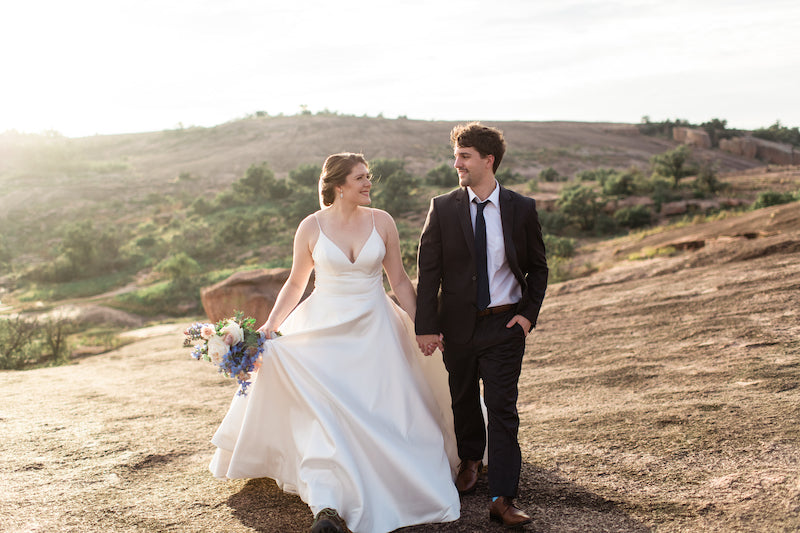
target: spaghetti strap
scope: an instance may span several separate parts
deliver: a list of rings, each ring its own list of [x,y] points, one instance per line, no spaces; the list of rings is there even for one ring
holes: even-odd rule
[[[376,228],[374,216],[374,209],[370,209],[371,214],[372,218],[373,226],[373,230],[377,229]]]
[[[322,232],[322,229],[318,219],[317,214],[319,212],[315,212],[313,215],[314,218],[318,226],[319,231]]]

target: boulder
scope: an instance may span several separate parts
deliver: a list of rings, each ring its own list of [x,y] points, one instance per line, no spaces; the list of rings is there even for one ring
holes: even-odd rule
[[[685,144],[695,147],[705,149],[710,149],[712,146],[710,137],[706,131],[699,129],[689,129],[686,134]]]
[[[244,271],[238,272],[212,286],[201,289],[201,299],[204,310],[210,321],[215,323],[223,319],[232,317],[236,311],[241,311],[247,316],[255,318],[257,328],[261,326],[266,320],[273,307],[279,292],[289,275],[290,269],[276,268]],[[313,289],[313,274],[302,298],[305,299]]]

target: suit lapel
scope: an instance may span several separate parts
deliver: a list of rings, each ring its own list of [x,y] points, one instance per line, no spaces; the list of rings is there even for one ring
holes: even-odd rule
[[[516,249],[513,242],[513,237],[514,203],[511,195],[506,189],[501,186],[499,195],[500,203],[500,208],[502,228],[506,255],[508,263],[512,270],[517,269],[518,262],[517,260]]]
[[[458,216],[460,221],[466,243],[473,260],[475,256],[474,243],[474,235],[469,206],[469,196],[465,188],[461,188],[460,192],[456,195]]]

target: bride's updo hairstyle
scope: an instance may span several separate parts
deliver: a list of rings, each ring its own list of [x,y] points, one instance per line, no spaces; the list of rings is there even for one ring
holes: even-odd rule
[[[347,177],[356,165],[360,163],[365,165],[369,170],[369,166],[363,154],[346,152],[331,155],[325,160],[319,182],[320,206],[323,208],[332,205],[336,196],[336,188],[340,186],[344,185]]]

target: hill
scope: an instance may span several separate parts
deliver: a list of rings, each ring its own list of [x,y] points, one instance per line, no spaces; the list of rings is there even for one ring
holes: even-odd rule
[[[537,329],[528,340],[520,386],[521,437],[524,465],[518,502],[535,516],[532,530],[567,532],[603,531],[636,532],[796,531],[800,526],[800,359],[800,203],[794,202],[713,221],[595,244],[592,251],[609,263],[602,272],[550,286]],[[209,366],[193,361],[181,346],[183,323],[172,323],[127,332],[133,343],[110,353],[63,367],[0,373],[5,402],[0,407],[4,460],[0,465],[4,485],[0,495],[0,529],[7,531],[306,531],[312,515],[298,498],[281,493],[269,479],[216,482],[206,470],[213,449],[208,440],[223,416],[235,388]],[[471,532],[487,530],[485,478],[475,494],[463,498],[462,519],[454,524],[409,527],[408,532]],[[674,256],[629,260],[648,247],[702,240],[704,247],[678,249]]]
[[[8,216],[53,217],[65,212],[90,212],[100,220],[134,216],[157,198],[190,194],[194,197],[223,189],[244,174],[248,166],[266,161],[280,179],[301,164],[321,165],[327,155],[342,151],[362,151],[368,159],[385,158],[402,159],[410,172],[422,175],[451,157],[448,135],[455,122],[423,121],[328,115],[302,115],[243,119],[210,128],[199,127],[136,134],[95,136],[82,138],[44,137],[7,133],[0,136],[0,185],[5,193],[0,198],[0,212]],[[510,148],[503,165],[529,179],[535,177],[548,166],[565,175],[600,166],[623,169],[633,165],[645,167],[650,157],[676,146],[674,141],[642,135],[634,124],[550,122],[487,122],[504,130]],[[722,172],[760,167],[760,162],[714,150],[698,150],[698,157],[716,160]]]

